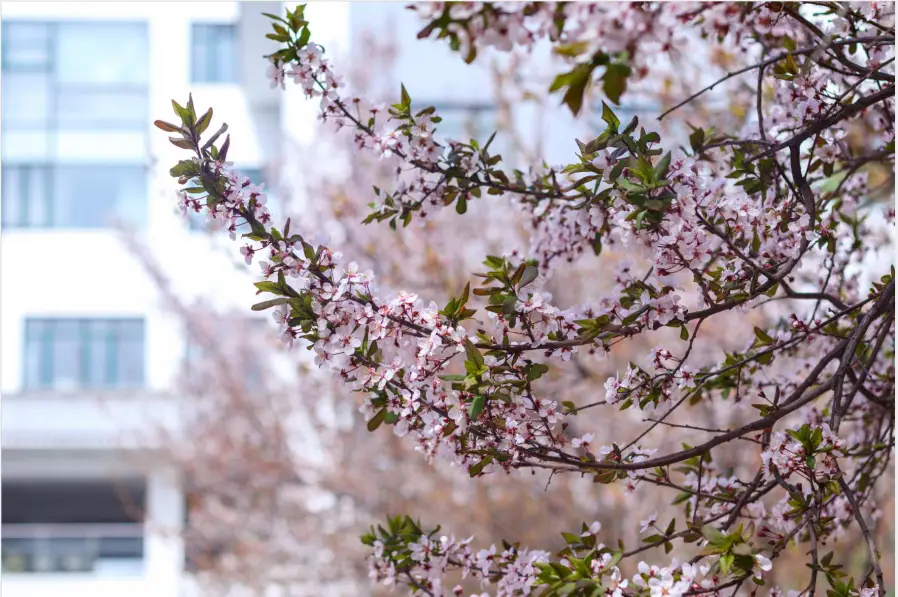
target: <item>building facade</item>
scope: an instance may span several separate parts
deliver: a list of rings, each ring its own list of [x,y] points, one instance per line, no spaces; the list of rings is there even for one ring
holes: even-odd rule
[[[281,98],[264,80],[266,12],[280,12],[281,3],[65,3],[13,2],[2,6],[2,289],[2,498],[2,589],[9,596],[183,595],[190,587],[179,528],[185,518],[181,476],[145,442],[155,427],[177,425],[176,395],[172,390],[186,345],[180,322],[164,309],[154,284],[122,241],[122,234],[140,237],[180,294],[218,296],[241,308],[252,303],[249,279],[215,251],[202,229],[176,213],[169,167],[179,152],[151,124],[154,118],[170,118],[172,97],[184,102],[189,91],[198,105],[214,105],[241,141],[232,158],[256,178],[279,143]]]

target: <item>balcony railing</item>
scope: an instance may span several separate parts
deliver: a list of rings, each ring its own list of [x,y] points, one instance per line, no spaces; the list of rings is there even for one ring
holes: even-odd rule
[[[112,575],[133,575],[142,573],[143,563],[143,525],[137,524],[2,524],[2,572],[7,573],[82,573]]]

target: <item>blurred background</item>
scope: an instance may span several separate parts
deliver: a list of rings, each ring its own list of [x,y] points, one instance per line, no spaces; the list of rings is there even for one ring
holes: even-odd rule
[[[474,533],[485,543],[507,539],[546,548],[563,546],[558,532],[600,518],[611,536],[637,537],[638,522],[659,506],[659,500],[628,497],[619,487],[529,473],[473,483],[463,472],[434,470],[406,443],[384,431],[370,435],[359,421],[356,399],[319,372],[301,349],[285,355],[266,316],[249,311],[258,269],[244,265],[233,242],[209,232],[203,215],[180,216],[169,169],[181,155],[152,124],[153,119],[171,120],[171,98],[183,104],[190,92],[199,111],[211,105],[233,138],[229,157],[243,174],[265,185],[276,220],[289,215],[313,238],[329,241],[378,274],[386,288],[414,290],[437,301],[459,290],[486,254],[526,247],[528,224],[498,202],[477,204],[463,225],[451,213],[397,235],[375,225],[361,227],[373,185],[389,176],[381,163],[355,155],[345,135],[337,137],[316,122],[317,102],[304,100],[297,89],[270,89],[262,56],[275,50],[263,12],[283,13],[281,2],[151,3],[15,2],[2,5],[2,316],[2,584],[10,597],[232,594],[372,595],[358,535],[384,514],[407,513],[462,537]],[[497,146],[511,167],[543,158],[552,164],[573,158],[573,140],[603,130],[595,109],[575,121],[544,93],[553,74],[552,63],[512,56],[466,65],[440,42],[415,39],[422,23],[400,3],[313,3],[306,12],[316,41],[324,45],[355,88],[391,103],[403,81],[417,106],[435,105],[442,116],[441,137],[485,139],[498,128]],[[546,383],[557,400],[601,398],[604,379],[636,355],[645,355],[653,345],[641,339],[602,359],[576,359]],[[544,285],[564,305],[576,304],[615,284],[608,268],[627,265],[612,246],[602,259],[562,270]],[[666,97],[685,97],[675,81],[667,81],[658,89],[626,96],[619,118],[658,113]],[[700,115],[724,124],[745,115],[738,89],[729,96],[710,96]],[[750,317],[706,331],[717,339],[706,360],[742,343],[754,322]],[[639,427],[617,421],[613,429],[598,417],[576,422],[608,443]],[[883,544],[893,544],[893,503],[887,495],[876,528]],[[727,66],[731,56],[694,57],[696,73]],[[843,545],[849,553],[863,567],[864,551],[851,535]],[[726,426],[726,414],[697,413]],[[734,457],[722,467],[757,466]]]

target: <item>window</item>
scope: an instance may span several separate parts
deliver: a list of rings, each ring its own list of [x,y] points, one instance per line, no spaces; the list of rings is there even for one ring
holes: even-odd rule
[[[141,523],[145,506],[145,487],[142,480],[130,479],[98,481],[12,480],[4,479],[2,487],[3,514],[2,527],[2,567],[4,572],[23,573],[35,572],[50,573],[78,572],[139,573],[142,567],[143,551],[143,532]]]
[[[191,44],[191,80],[196,83],[237,83],[238,67],[237,28],[235,24],[194,24],[192,29]]]
[[[56,23],[4,22],[2,52],[3,83],[2,90],[2,117],[5,129],[16,130],[45,131],[90,129],[145,130],[149,120],[148,85],[149,57],[147,25],[140,23],[86,23],[76,22]]]
[[[130,388],[142,386],[144,379],[144,321],[139,319],[28,319],[26,323],[24,386],[26,390],[45,389],[70,390],[82,388]]]
[[[144,166],[16,164],[2,166],[2,227],[96,228],[108,226],[115,216],[128,224],[141,225],[146,221],[147,193],[147,175]]]

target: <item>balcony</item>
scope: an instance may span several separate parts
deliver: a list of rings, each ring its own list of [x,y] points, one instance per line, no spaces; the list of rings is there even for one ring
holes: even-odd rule
[[[4,394],[2,408],[2,445],[3,449],[104,449],[146,447],[146,442],[161,429],[175,430],[178,419],[177,402],[171,397],[146,391],[82,390],[64,394],[50,391],[35,391],[16,394]],[[47,417],[45,413],[57,413],[57,416]]]
[[[140,576],[143,571],[143,525],[137,524],[4,524],[2,530],[2,571],[6,574],[89,574],[105,576]]]
[[[2,588],[4,597],[55,597],[62,595],[69,597],[150,597],[156,594],[145,572],[144,559],[144,530],[142,524],[4,524],[2,528]]]

